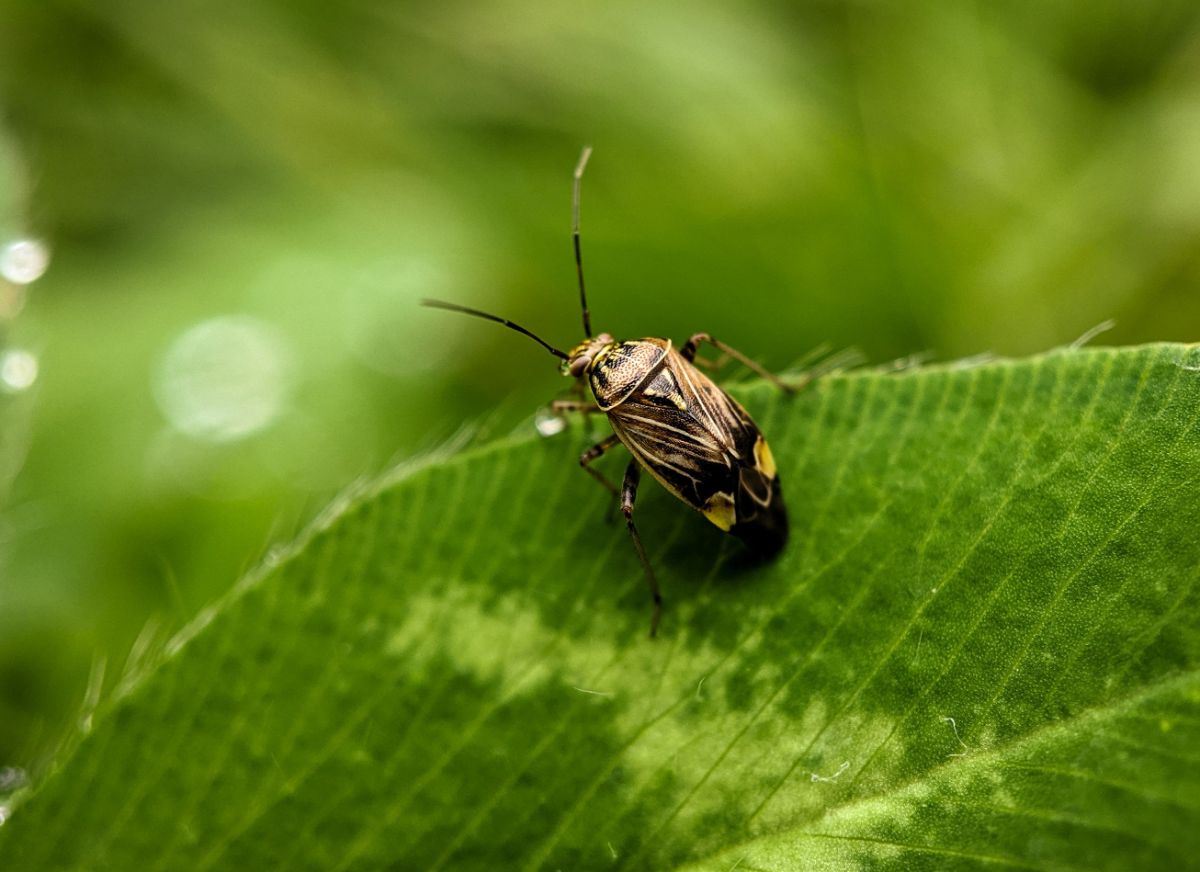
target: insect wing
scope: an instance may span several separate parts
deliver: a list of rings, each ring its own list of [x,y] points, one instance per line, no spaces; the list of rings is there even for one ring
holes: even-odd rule
[[[648,470],[670,491],[702,512],[715,525],[742,538],[755,552],[774,553],[786,542],[787,523],[774,462],[764,438],[745,410],[673,349],[657,372],[623,402],[609,411],[610,421],[619,438]]]

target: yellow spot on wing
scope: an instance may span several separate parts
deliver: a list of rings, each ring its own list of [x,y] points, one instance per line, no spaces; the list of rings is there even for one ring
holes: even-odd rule
[[[731,495],[724,493],[715,493],[701,511],[712,523],[724,531],[728,532],[736,521],[736,513],[733,499]]]
[[[773,479],[777,473],[777,469],[772,455],[766,440],[759,434],[756,441],[754,449],[756,464],[759,470],[769,479]]]

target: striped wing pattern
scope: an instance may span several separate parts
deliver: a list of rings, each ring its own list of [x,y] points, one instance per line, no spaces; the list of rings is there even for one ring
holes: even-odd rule
[[[615,433],[644,467],[670,491],[705,514],[717,527],[744,537],[749,527],[761,527],[764,521],[771,521],[772,531],[767,544],[777,549],[786,533],[778,480],[770,453],[758,429],[744,409],[677,352],[670,348],[659,364],[648,374],[640,387],[607,413]],[[776,529],[784,521],[784,531]]]

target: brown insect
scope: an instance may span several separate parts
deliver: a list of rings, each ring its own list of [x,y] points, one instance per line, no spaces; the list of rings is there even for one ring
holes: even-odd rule
[[[651,635],[655,636],[663,607],[659,587],[632,516],[642,466],[668,490],[701,513],[720,529],[741,539],[752,552],[768,558],[781,551],[788,538],[788,521],[776,465],[766,440],[745,409],[696,367],[696,351],[703,341],[742,363],[787,393],[796,389],[736,350],[705,333],[696,333],[677,351],[669,339],[657,338],[617,341],[608,333],[592,334],[583,276],[579,226],[580,183],[591,149],[585,147],[575,170],[573,192],[573,241],[586,339],[568,352],[562,352],[519,324],[485,312],[437,300],[423,300],[423,305],[455,311],[498,322],[535,340],[562,361],[561,373],[588,385],[595,402],[560,401],[553,404],[556,412],[604,413],[615,432],[582,454],[580,465],[618,499],[654,600]],[[590,464],[619,443],[632,454],[620,490]]]

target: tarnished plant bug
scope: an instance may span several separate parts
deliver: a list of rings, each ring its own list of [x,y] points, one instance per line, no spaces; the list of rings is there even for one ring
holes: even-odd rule
[[[479,310],[437,300],[423,300],[421,304],[492,320],[531,338],[561,360],[561,373],[589,387],[595,402],[557,401],[552,405],[557,412],[604,413],[614,432],[580,456],[580,465],[617,498],[653,598],[651,636],[655,636],[662,611],[662,596],[632,515],[642,466],[668,490],[722,530],[739,538],[755,554],[768,558],[781,551],[788,538],[788,523],[777,468],[765,438],[744,408],[697,368],[696,348],[705,341],[786,392],[797,390],[743,354],[706,333],[696,333],[677,351],[669,339],[655,337],[620,342],[607,333],[593,335],[584,282],[579,227],[581,179],[592,149],[584,148],[574,172],[572,207],[572,236],[585,339],[568,352],[559,350],[529,330],[509,320]],[[590,464],[620,443],[632,454],[619,489]]]

